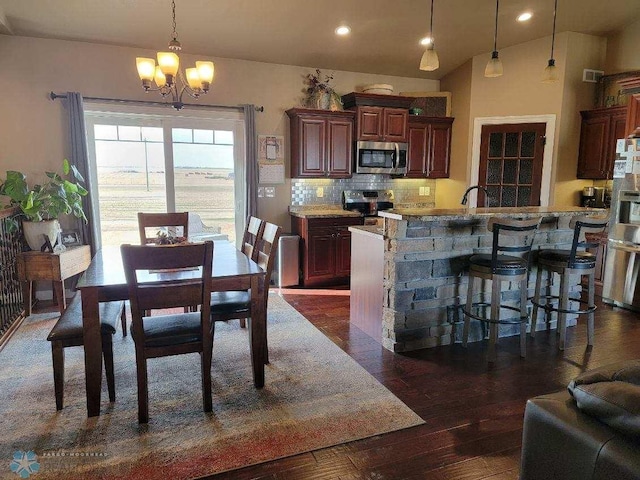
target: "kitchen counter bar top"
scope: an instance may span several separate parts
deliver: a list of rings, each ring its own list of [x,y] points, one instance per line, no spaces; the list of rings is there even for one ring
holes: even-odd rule
[[[379,216],[386,218],[398,220],[416,220],[427,221],[436,220],[440,221],[447,220],[465,220],[480,219],[490,217],[512,217],[529,218],[538,216],[549,217],[547,216],[558,217],[563,216],[608,214],[608,210],[602,209],[572,206],[570,207],[498,207],[476,208],[463,208],[449,209],[427,208],[418,209],[414,208],[395,209],[379,212]]]
[[[317,207],[290,207],[289,212],[291,216],[302,218],[323,218],[346,217],[362,217],[361,213],[342,209],[329,206],[319,206]]]

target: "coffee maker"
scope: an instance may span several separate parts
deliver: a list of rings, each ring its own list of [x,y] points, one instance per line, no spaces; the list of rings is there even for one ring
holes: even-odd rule
[[[596,194],[595,187],[590,186],[588,187],[584,187],[581,193],[581,200],[580,205],[583,207],[596,207]]]

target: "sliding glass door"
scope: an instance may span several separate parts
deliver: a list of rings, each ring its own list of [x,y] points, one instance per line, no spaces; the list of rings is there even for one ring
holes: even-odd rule
[[[243,229],[245,213],[244,168],[244,127],[240,112],[222,112],[222,118],[216,118],[215,112],[209,112],[211,118],[157,115],[147,113],[113,112],[91,110],[87,108],[85,113],[91,166],[92,192],[99,246],[116,245],[139,242],[137,230],[137,212],[190,211],[190,232],[205,238],[237,240]]]

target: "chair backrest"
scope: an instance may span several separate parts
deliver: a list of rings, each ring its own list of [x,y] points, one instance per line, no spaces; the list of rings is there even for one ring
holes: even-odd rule
[[[580,216],[578,217],[573,217],[570,223],[570,227],[574,228],[574,234],[568,264],[569,268],[574,268],[576,256],[577,252],[599,247],[599,241],[588,238],[587,234],[593,234],[603,232],[607,226],[608,222],[608,217],[601,216],[597,217]]]
[[[256,249],[256,246],[261,236],[265,226],[265,222],[257,217],[249,216],[243,237],[241,249],[242,252],[253,260],[256,261],[258,253]]]
[[[268,222],[264,222],[263,228],[256,247],[254,251],[256,254],[256,263],[266,272],[265,281],[265,285],[268,287],[273,269],[275,264],[275,259],[278,246],[278,242],[281,232],[281,227],[277,225]]]
[[[533,241],[538,227],[541,221],[540,217],[536,218],[523,220],[500,218],[491,218],[488,223],[488,230],[493,232],[492,265],[492,270],[495,272],[498,266],[498,255],[503,254],[514,254],[528,260],[529,253],[531,252]]]
[[[137,214],[141,245],[157,243],[157,232],[161,230],[170,235],[176,237],[182,237],[187,238],[189,233],[189,216],[188,212],[169,213],[146,213],[140,212]],[[150,232],[146,229],[152,229]]]
[[[213,242],[208,242],[174,245],[121,245],[121,251],[123,264],[128,287],[132,316],[132,332],[139,335],[142,331],[142,317],[144,312],[149,310],[200,305],[203,321],[210,318],[211,277],[213,260]]]

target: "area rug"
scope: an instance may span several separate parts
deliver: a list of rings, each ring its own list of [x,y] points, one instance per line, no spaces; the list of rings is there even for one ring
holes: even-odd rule
[[[217,323],[214,344],[212,375],[213,389],[213,413],[202,412],[199,356],[195,354],[149,360],[149,392],[150,420],[147,425],[138,425],[135,358],[132,337],[123,338],[119,330],[114,337],[116,403],[110,404],[103,379],[102,416],[87,419],[82,348],[66,348],[65,407],[60,413],[55,411],[50,344],[45,338],[57,318],[51,314],[30,316],[0,353],[0,478],[26,478],[32,475],[39,479],[188,479],[213,474],[421,424],[421,419],[280,297],[272,294],[269,301],[268,321],[270,364],[266,366],[265,387],[260,390],[254,389],[250,364],[248,331],[239,327],[237,321]]]

